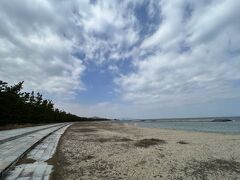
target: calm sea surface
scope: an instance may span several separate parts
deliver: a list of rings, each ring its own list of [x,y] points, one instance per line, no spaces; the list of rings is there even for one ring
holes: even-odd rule
[[[187,119],[170,119],[166,120],[162,119],[158,120],[147,120],[137,121],[139,120],[132,121],[128,121],[128,123],[133,124],[140,127],[156,128],[160,128],[178,130],[195,131],[219,133],[236,134],[240,134],[240,117],[236,117],[232,118],[223,118],[226,119],[230,119],[234,121],[228,122],[209,122],[214,119],[209,118]]]

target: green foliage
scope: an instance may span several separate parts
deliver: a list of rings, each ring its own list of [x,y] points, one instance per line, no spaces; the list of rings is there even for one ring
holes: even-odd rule
[[[4,82],[0,80],[0,125],[13,124],[18,123],[48,123],[65,122],[69,122],[87,120],[92,120],[88,118],[79,117],[75,115],[54,108],[54,105],[51,100],[43,99],[43,96],[39,93],[35,93],[33,90],[31,93],[27,92],[21,92],[23,85],[23,81],[17,84],[12,86],[8,86],[8,83]]]

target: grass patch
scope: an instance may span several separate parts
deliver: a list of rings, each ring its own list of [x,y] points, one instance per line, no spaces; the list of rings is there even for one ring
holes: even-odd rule
[[[152,138],[150,139],[143,139],[136,142],[135,145],[137,147],[141,147],[145,148],[156,145],[162,144],[166,144],[166,141],[164,140]]]

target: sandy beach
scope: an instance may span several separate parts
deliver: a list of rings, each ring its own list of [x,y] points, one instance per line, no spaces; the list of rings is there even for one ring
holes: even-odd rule
[[[51,178],[56,180],[63,179],[122,179],[175,179],[179,180],[184,179],[240,179],[240,135],[229,135],[209,133],[189,132],[159,129],[140,128],[125,124],[112,122],[85,122],[72,125],[61,138],[56,153],[49,163],[54,165],[54,171]]]

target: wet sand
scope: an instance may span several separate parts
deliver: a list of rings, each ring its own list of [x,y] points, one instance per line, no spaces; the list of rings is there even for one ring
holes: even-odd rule
[[[85,122],[78,123],[70,127],[61,138],[56,154],[50,161],[54,166],[54,171],[52,174],[52,179],[87,179],[174,179],[178,180],[185,179],[240,179],[240,135],[229,135],[208,133],[177,131],[171,130],[157,129],[141,128],[119,123],[109,122]]]

